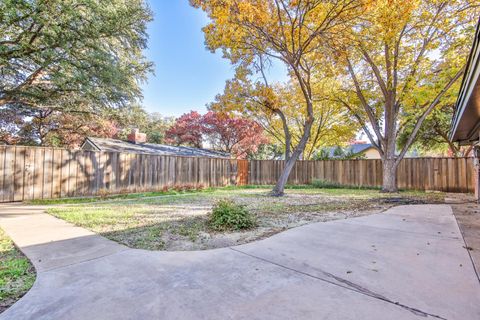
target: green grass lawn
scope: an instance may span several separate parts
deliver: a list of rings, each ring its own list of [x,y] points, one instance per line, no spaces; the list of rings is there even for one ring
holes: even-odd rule
[[[30,262],[14,245],[10,238],[6,235],[4,231],[0,229],[0,313],[2,312],[25,294],[32,286],[36,277],[34,268]]]
[[[201,192],[188,192],[173,194],[152,193],[148,195],[131,195],[127,197],[108,199],[79,199],[78,203],[60,200],[49,202],[48,213],[79,226],[87,228],[108,238],[134,248],[158,250],[192,250],[213,248],[234,245],[262,238],[289,228],[309,223],[354,217],[379,212],[398,204],[421,203],[435,203],[442,202],[444,197],[442,193],[402,192],[394,196],[369,189],[327,188],[297,187],[288,189],[284,197],[271,197],[267,195],[271,187],[267,186],[258,187],[238,188],[231,187],[205,190]],[[216,232],[208,229],[208,215],[214,203],[221,199],[229,199],[246,206],[248,210],[254,214],[258,223],[256,228],[240,232]]]

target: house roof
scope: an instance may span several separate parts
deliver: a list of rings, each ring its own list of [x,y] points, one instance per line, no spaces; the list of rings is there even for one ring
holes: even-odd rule
[[[350,151],[354,154],[357,154],[366,151],[371,148],[373,148],[373,145],[371,144],[353,144],[349,146],[348,149]]]
[[[356,144],[352,144],[344,148],[341,149],[346,152],[350,152],[353,154],[358,154],[366,151],[371,148],[373,148],[373,144],[363,143],[360,143]],[[335,154],[335,150],[339,147],[335,146],[337,147],[332,147],[328,148],[329,156],[334,158]]]
[[[145,143],[137,144],[126,141],[115,139],[104,138],[88,137],[82,145],[82,149],[85,144],[88,140],[98,151],[101,151],[135,153],[140,153],[161,155],[180,156],[202,157],[219,158],[230,158],[230,154],[218,151],[199,148],[180,146],[174,146],[149,143]]]
[[[459,142],[462,144],[468,144],[479,139],[480,120],[480,82],[479,78],[480,72],[480,25],[478,23],[473,44],[467,63],[465,73],[462,81],[461,88],[457,100],[453,119],[450,132],[450,139],[454,142]]]

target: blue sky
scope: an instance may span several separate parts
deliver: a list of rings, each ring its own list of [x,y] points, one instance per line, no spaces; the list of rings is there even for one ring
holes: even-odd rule
[[[147,83],[142,85],[144,97],[143,104],[148,112],[158,112],[166,116],[178,116],[191,110],[206,112],[205,104],[213,101],[215,95],[223,91],[225,81],[233,76],[235,70],[228,60],[222,58],[221,52],[213,54],[205,48],[203,33],[200,29],[208,23],[206,15],[201,11],[190,6],[188,0],[149,0],[150,7],[154,13],[154,20],[148,25],[149,41],[149,47],[145,53],[148,59],[155,63],[155,75],[150,75]],[[276,71],[271,74],[282,72]]]

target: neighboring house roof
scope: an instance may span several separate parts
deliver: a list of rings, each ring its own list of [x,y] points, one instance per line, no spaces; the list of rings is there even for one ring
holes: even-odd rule
[[[473,44],[467,63],[458,98],[456,103],[455,112],[452,123],[450,133],[450,139],[454,142],[459,142],[462,144],[467,144],[472,142],[478,140],[479,136],[480,122],[480,83],[479,79],[480,71],[480,25],[478,23]]]
[[[372,144],[352,144],[346,149],[354,154],[362,153],[366,151],[371,148],[374,148]]]
[[[218,151],[205,149],[181,146],[174,146],[149,143],[145,143],[137,144],[126,141],[116,139],[102,138],[88,137],[81,146],[82,150],[87,142],[88,142],[95,147],[97,151],[117,152],[134,153],[141,153],[162,155],[181,156],[203,157],[220,158],[230,158],[230,154]]]
[[[342,148],[343,151],[348,152],[354,154],[359,154],[365,152],[371,148],[374,148],[372,144],[364,143],[365,144],[360,143],[358,144],[352,144],[344,148]],[[337,146],[333,147],[328,148],[329,156],[331,157],[335,157],[335,150],[339,147]]]
[[[341,149],[346,153],[350,153],[350,152],[354,155],[360,155],[366,152],[371,149],[372,149],[378,152],[378,151],[372,144],[368,143],[360,143],[356,144],[353,144]],[[406,157],[412,158],[417,157],[419,157],[419,153],[417,149],[413,149],[407,152]],[[329,153],[329,157],[334,158],[335,158],[335,150],[339,147],[337,146],[333,147],[331,147],[327,148],[327,149]],[[397,149],[396,154],[397,155],[400,153]],[[377,154],[380,156],[380,153]]]

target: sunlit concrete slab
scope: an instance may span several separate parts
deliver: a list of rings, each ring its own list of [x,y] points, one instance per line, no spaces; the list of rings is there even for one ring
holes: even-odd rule
[[[16,245],[28,256],[34,265],[37,271],[44,271],[85,261],[97,258],[128,249],[126,247],[99,236],[92,232],[83,228],[78,227],[45,213],[42,207],[36,206],[24,206],[17,204],[0,204],[0,227],[14,240]]]
[[[72,238],[48,241],[46,234],[42,244],[19,246],[28,255],[35,253],[34,259],[53,259],[47,249],[75,253],[78,245],[79,263],[72,257],[71,263],[39,269],[36,283],[27,295],[1,315],[0,319],[260,319],[480,319],[480,287],[450,207],[443,205],[400,206],[381,214],[358,218],[313,224],[289,230],[264,240],[236,247],[194,252],[158,252],[129,249],[98,236],[72,231]],[[10,227],[21,220],[25,223],[40,221],[36,232],[54,232],[55,228],[44,221],[26,218],[21,214],[13,217],[2,212],[0,216],[0,226],[16,241],[25,235],[20,229]],[[87,258],[87,248],[96,248],[104,253]],[[67,234],[62,221],[49,217],[57,222],[62,233]],[[31,246],[42,246],[41,251],[29,250]],[[76,241],[75,247],[64,242]]]

